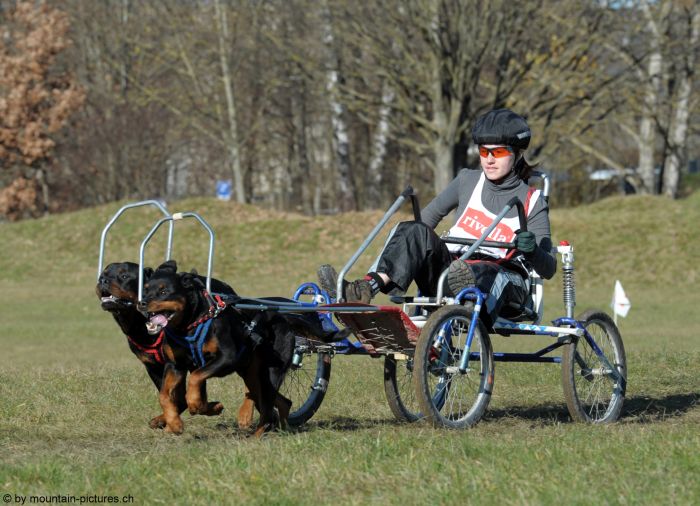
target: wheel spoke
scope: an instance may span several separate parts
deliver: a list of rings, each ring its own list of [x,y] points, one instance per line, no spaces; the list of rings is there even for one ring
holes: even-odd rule
[[[600,355],[594,350],[586,337],[580,337],[572,342],[563,362],[564,386],[569,409],[575,419],[591,422],[606,423],[615,420],[619,415],[624,397],[625,358],[621,340],[614,324],[605,313],[591,311],[584,314],[579,321],[584,322],[586,331],[599,350]]]

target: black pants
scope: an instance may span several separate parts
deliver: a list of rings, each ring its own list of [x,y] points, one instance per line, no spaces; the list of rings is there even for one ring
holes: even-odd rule
[[[437,292],[437,286],[440,275],[455,258],[446,245],[432,229],[423,223],[411,221],[399,223],[392,231],[382,251],[370,271],[386,274],[397,287],[396,292],[405,292],[414,280],[423,296],[434,296]],[[477,287],[487,296],[485,305],[489,319],[494,320],[496,316],[514,317],[522,312],[517,307],[525,305],[528,299],[528,285],[522,274],[492,261],[477,261],[470,264],[476,280]]]

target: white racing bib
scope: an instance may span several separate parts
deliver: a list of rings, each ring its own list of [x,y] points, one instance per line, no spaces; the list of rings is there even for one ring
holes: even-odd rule
[[[452,237],[471,239],[478,239],[493,222],[496,215],[485,208],[482,203],[481,198],[485,177],[483,172],[462,214],[453,226],[449,229],[448,235]],[[520,228],[519,218],[517,216],[510,218],[503,218],[488,236],[486,240],[502,242],[512,242],[515,237],[515,231]],[[480,247],[478,252],[498,258],[504,258],[509,250],[502,248]],[[535,190],[528,193],[528,197],[524,204],[526,217],[534,206],[530,202],[536,202],[540,194],[540,190]],[[469,247],[457,244],[448,244],[449,252],[458,253],[465,251]]]

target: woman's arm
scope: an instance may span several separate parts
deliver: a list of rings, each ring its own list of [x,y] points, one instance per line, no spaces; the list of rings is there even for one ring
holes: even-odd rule
[[[537,246],[533,252],[526,257],[540,276],[546,279],[551,279],[556,272],[557,262],[556,256],[552,252],[552,244],[550,226],[548,211],[548,206],[541,196],[536,203],[527,220],[528,230],[535,234]]]
[[[464,177],[467,169],[463,169],[440,194],[435,197],[421,212],[421,220],[433,230],[447,214],[456,208],[459,202],[459,195],[460,179]]]

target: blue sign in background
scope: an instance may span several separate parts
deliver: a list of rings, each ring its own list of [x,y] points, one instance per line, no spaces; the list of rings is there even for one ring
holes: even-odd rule
[[[232,191],[232,180],[219,180],[216,184],[216,195],[218,199],[223,200],[227,200],[227,201],[231,199]]]

